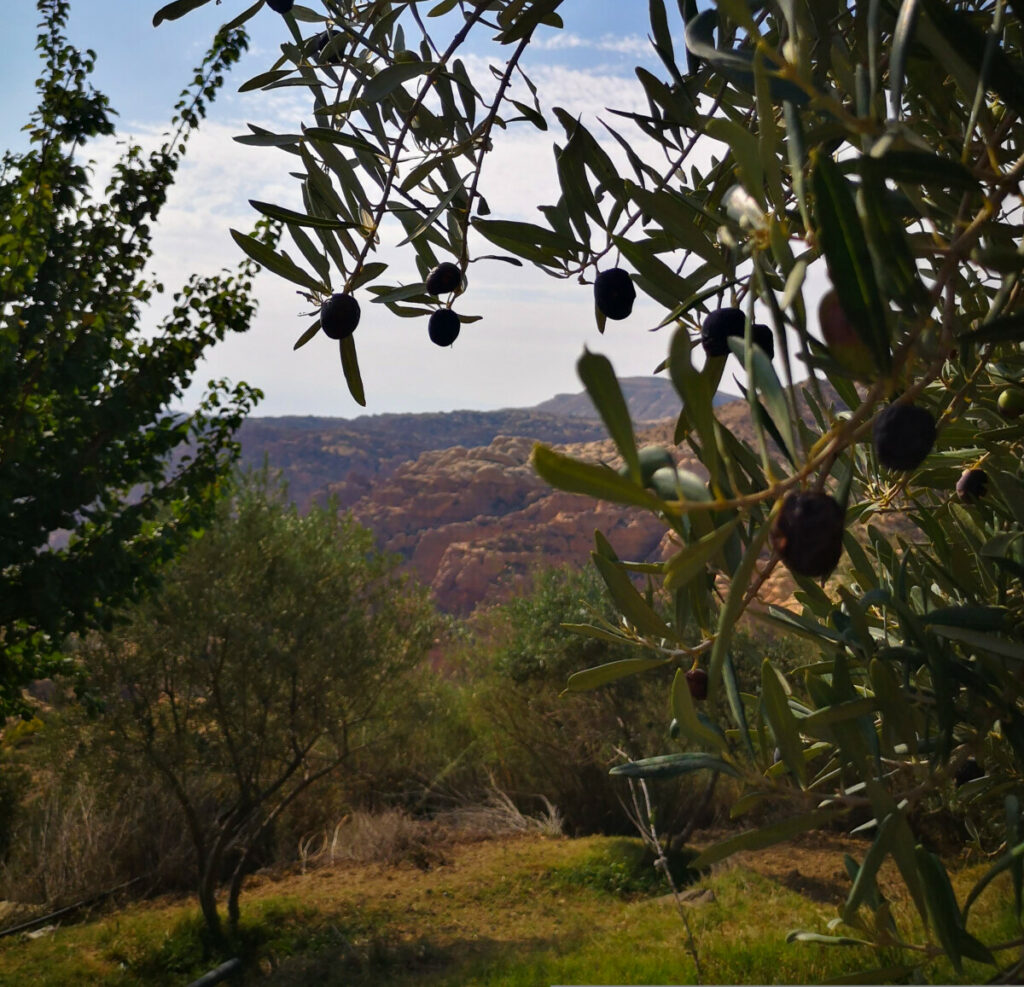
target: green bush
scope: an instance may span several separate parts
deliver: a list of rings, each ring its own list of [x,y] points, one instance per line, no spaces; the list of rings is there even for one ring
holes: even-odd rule
[[[639,897],[666,893],[666,884],[664,876],[656,865],[655,855],[640,839],[620,837],[603,844],[584,860],[552,870],[544,875],[543,882],[554,887],[586,888],[623,898]],[[700,879],[701,872],[690,866],[699,854],[695,850],[684,848],[666,854],[674,887],[679,890]]]

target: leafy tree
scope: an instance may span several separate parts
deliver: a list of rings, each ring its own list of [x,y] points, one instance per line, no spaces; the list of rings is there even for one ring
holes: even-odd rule
[[[104,719],[127,750],[139,756],[179,803],[198,863],[197,892],[206,925],[215,938],[223,933],[215,892],[227,876],[229,931],[237,929],[241,885],[281,814],[353,754],[374,744],[398,714],[402,677],[422,660],[433,641],[435,618],[424,592],[395,573],[395,560],[374,550],[372,534],[332,507],[316,507],[303,517],[287,503],[283,489],[268,490],[265,475],[244,481],[233,498],[222,501],[213,525],[169,566],[160,590],[138,606],[125,626],[87,640],[81,652],[94,689],[105,698]]]
[[[555,486],[652,511],[675,534],[680,549],[660,567],[628,563],[599,541],[594,558],[622,613],[619,627],[594,630],[646,645],[651,657],[570,679],[570,688],[601,684],[658,665],[680,665],[671,695],[684,749],[614,769],[643,780],[707,769],[734,776],[746,788],[733,813],[770,802],[791,808],[788,821],[743,832],[704,852],[700,864],[866,812],[873,841],[862,862],[846,861],[853,886],[836,922],[854,934],[815,941],[866,942],[880,950],[875,979],[917,976],[936,954],[999,965],[1019,940],[989,948],[971,930],[971,905],[1001,875],[1010,874],[1018,920],[1024,884],[1022,629],[1024,625],[1024,349],[1020,184],[1024,171],[1024,20],[1017,0],[717,0],[712,9],[652,0],[636,28],[650,36],[653,64],[636,67],[648,103],[644,112],[610,110],[601,134],[570,109],[554,106],[523,75],[525,55],[541,27],[571,28],[587,7],[567,0],[515,0],[352,3],[326,0],[284,14],[291,37],[275,64],[248,87],[307,86],[316,125],[280,135],[256,130],[243,140],[286,149],[301,181],[303,212],[256,204],[283,222],[309,269],[274,251],[257,258],[323,303],[334,292],[381,303],[401,315],[432,317],[470,289],[465,274],[484,241],[559,278],[594,281],[598,323],[628,317],[636,288],[663,308],[658,325],[672,330],[664,365],[683,402],[675,439],[700,457],[707,476],[647,469],[609,360],[585,352],[578,370],[623,458],[624,475],[538,447],[534,466]],[[560,195],[534,224],[491,218],[484,195],[486,155],[513,122],[545,129],[550,118],[565,132],[553,148]],[[963,902],[956,899],[942,861],[917,839],[914,815],[928,800],[953,794],[992,818],[994,862]],[[766,660],[757,692],[740,691],[730,653],[737,622],[747,612],[817,643],[820,660],[787,675]],[[927,940],[907,943],[874,879],[886,859],[894,859],[927,931]],[[722,427],[711,401],[726,371],[742,370],[756,439],[750,445]],[[707,668],[711,698],[725,694],[731,724],[703,717],[682,676],[690,663]],[[350,389],[362,400],[355,350],[351,301],[330,309]],[[404,230],[417,273],[402,278],[374,257],[388,223]],[[781,563],[798,583],[797,607],[756,609],[759,587]],[[492,37],[501,65],[474,79],[459,56],[468,38]],[[665,620],[630,581],[638,569],[661,581],[674,616]],[[442,302],[428,272],[443,258],[462,276]],[[163,7],[156,20],[198,5],[192,0]]]
[[[173,309],[154,335],[140,329],[141,311],[163,287],[143,274],[151,255],[152,230],[190,136],[246,43],[242,32],[222,33],[176,107],[171,137],[151,155],[129,146],[115,167],[103,201],[93,199],[91,168],[79,160],[82,144],[115,132],[107,99],[88,84],[95,54],[73,49],[63,36],[69,9],[66,0],[40,0],[41,32],[36,45],[44,61],[37,108],[27,128],[31,147],[23,153],[5,152],[0,169],[0,710],[18,708],[22,684],[56,667],[66,635],[108,622],[113,608],[134,595],[208,517],[222,476],[237,452],[231,436],[259,394],[251,388],[216,381],[194,415],[170,410],[189,382],[204,351],[228,333],[247,330],[255,308],[250,289],[255,266],[247,261],[234,273],[192,278],[174,297]]]
[[[473,620],[476,631],[468,645],[465,689],[472,691],[474,707],[485,713],[476,730],[485,761],[503,789],[518,796],[544,796],[556,805],[570,834],[631,831],[630,819],[622,806],[622,783],[606,774],[623,749],[636,757],[656,752],[668,733],[661,690],[664,683],[628,677],[600,691],[562,695],[566,678],[580,668],[645,658],[642,649],[618,638],[582,637],[572,629],[598,620],[614,622],[618,617],[595,570],[564,568],[539,569],[527,591]],[[683,779],[657,793],[656,803],[662,829],[681,831],[695,810],[692,779]]]

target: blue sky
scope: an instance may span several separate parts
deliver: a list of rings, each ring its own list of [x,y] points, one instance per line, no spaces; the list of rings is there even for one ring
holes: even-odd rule
[[[594,328],[590,287],[554,280],[534,271],[482,264],[470,268],[470,286],[457,308],[483,316],[482,322],[467,326],[453,348],[440,350],[427,341],[425,321],[402,320],[367,305],[357,336],[370,413],[520,406],[536,403],[560,391],[579,391],[574,365],[584,346],[609,356],[621,376],[648,374],[665,355],[670,331],[649,332],[663,313],[642,300],[628,321],[611,324],[603,337]],[[279,41],[288,36],[280,17],[265,7],[250,24],[252,48],[219,97],[191,150],[157,230],[154,271],[171,289],[194,271],[212,271],[238,260],[228,228],[247,228],[255,217],[247,202],[251,197],[296,206],[294,182],[287,177],[288,162],[279,151],[242,147],[231,140],[251,120],[277,130],[293,130],[304,113],[295,95],[271,100],[261,93],[238,95],[237,85],[273,63]],[[72,0],[70,40],[99,54],[94,81],[119,112],[119,137],[131,136],[143,144],[159,140],[176,99],[218,25],[248,5],[248,0],[224,0],[154,29],[150,21],[161,0]],[[350,417],[363,412],[346,393],[334,345],[321,336],[294,354],[291,345],[310,321],[291,288],[270,275],[262,275],[256,284],[262,311],[249,335],[223,343],[207,360],[199,376],[246,380],[267,392],[259,414],[315,414]],[[564,6],[565,32],[552,32],[533,54],[528,69],[553,102],[592,116],[610,105],[639,110],[644,102],[632,71],[638,60],[658,70],[646,39],[647,3],[642,0],[572,0]],[[536,203],[555,201],[552,144],[559,134],[523,128],[511,131],[485,171],[493,211],[509,218],[537,220]],[[6,56],[0,67],[5,98],[0,106],[0,133],[4,147],[17,147],[22,140],[19,130],[33,107],[33,82],[40,68],[34,49],[38,16],[32,0],[8,0],[5,11]],[[118,151],[112,141],[89,148],[101,175]],[[486,52],[476,51],[483,71]]]

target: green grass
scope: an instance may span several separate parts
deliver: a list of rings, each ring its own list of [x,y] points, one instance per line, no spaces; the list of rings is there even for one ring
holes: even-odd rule
[[[449,987],[592,983],[656,984],[696,982],[681,920],[637,841],[621,839],[552,840],[525,838],[456,847],[446,865],[427,872],[411,868],[339,867],[257,884],[243,894],[243,926],[237,946],[247,960],[246,982],[268,982],[287,987],[318,984]],[[879,965],[872,950],[785,943],[785,932],[797,928],[824,932],[837,907],[807,898],[773,878],[741,865],[703,876],[700,885],[714,890],[716,901],[686,911],[698,946],[704,983],[814,983]],[[35,940],[0,941],[0,983],[7,985],[180,985],[215,965],[219,959],[205,950],[202,926],[190,903],[155,902],[137,905]],[[1008,884],[996,882],[972,911],[972,931],[983,930],[986,939],[1008,940],[1021,936],[1009,906]],[[932,981],[977,983],[991,975],[991,968],[969,963],[960,975],[941,963],[927,969]],[[893,905],[900,921],[910,914],[904,902]],[[961,889],[978,871],[957,878]]]

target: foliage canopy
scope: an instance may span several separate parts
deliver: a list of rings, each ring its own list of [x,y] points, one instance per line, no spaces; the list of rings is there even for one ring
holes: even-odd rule
[[[256,266],[247,260],[236,271],[192,279],[175,294],[173,310],[154,334],[142,333],[142,309],[164,288],[143,273],[152,253],[151,232],[190,137],[247,41],[241,32],[221,34],[174,110],[172,136],[150,155],[131,145],[116,164],[102,202],[93,197],[91,168],[80,160],[81,147],[89,140],[114,134],[107,99],[88,84],[95,54],[76,50],[63,37],[69,6],[64,0],[40,0],[41,32],[36,45],[44,61],[37,108],[28,126],[30,148],[23,153],[5,152],[0,169],[0,709],[19,708],[21,686],[58,666],[67,634],[108,623],[116,608],[151,582],[156,570],[208,519],[221,478],[236,452],[232,434],[260,394],[252,388],[215,381],[194,415],[175,413],[171,407],[187,386],[204,351],[228,333],[246,331],[256,308],[250,290]]]
[[[221,499],[214,522],[167,570],[161,589],[135,608],[127,624],[86,640],[81,653],[92,684],[105,699],[104,718],[118,739],[174,797],[180,807],[199,862],[196,886],[206,925],[215,936],[222,930],[216,895],[221,879],[231,877],[227,905],[232,932],[237,926],[242,881],[281,814],[353,754],[376,743],[399,714],[402,677],[423,660],[436,632],[433,610],[423,593],[394,572],[395,560],[374,550],[372,534],[332,507],[316,507],[301,517],[280,489],[268,489],[265,475],[243,480],[234,497]]]
[[[990,950],[970,932],[970,907],[998,873],[1011,872],[1018,914],[1024,885],[1022,649],[1024,553],[1023,403],[1021,185],[1024,169],[1024,26],[1017,0],[718,0],[711,9],[652,0],[635,24],[650,38],[652,63],[636,67],[648,107],[642,112],[610,108],[599,130],[537,89],[525,74],[528,49],[543,31],[570,29],[586,7],[563,0],[323,1],[285,13],[281,57],[243,89],[306,88],[315,123],[280,135],[255,128],[240,141],[284,150],[301,185],[303,210],[253,203],[284,224],[303,262],[235,237],[249,255],[303,288],[314,305],[341,289],[415,318],[450,304],[426,293],[426,273],[445,258],[465,275],[452,298],[472,292],[467,266],[493,249],[564,279],[593,280],[599,267],[620,266],[663,311],[659,326],[672,332],[664,365],[683,403],[675,438],[699,456],[707,475],[647,476],[613,368],[600,354],[584,353],[578,371],[626,465],[622,473],[538,446],[534,466],[554,486],[655,512],[678,540],[678,552],[657,567],[622,561],[600,535],[593,558],[622,616],[587,633],[645,645],[651,654],[570,679],[570,688],[593,687],[661,665],[679,665],[670,703],[681,734],[676,751],[615,769],[643,780],[708,769],[736,776],[747,787],[733,814],[767,802],[789,806],[791,819],[742,833],[703,853],[703,863],[864,812],[873,841],[862,862],[848,861],[851,892],[835,923],[880,950],[876,980],[913,976],[937,952],[999,964],[1006,943]],[[561,193],[534,224],[492,217],[484,193],[486,156],[511,124],[543,129],[558,127],[553,159]],[[941,862],[915,836],[915,812],[942,798],[977,807],[990,825],[977,839],[996,855],[991,870],[958,902]],[[740,691],[730,653],[736,621],[747,612],[819,644],[820,659],[785,676],[766,660],[757,692]],[[904,943],[874,877],[887,858],[894,859],[930,932],[928,942]],[[712,401],[724,373],[740,368],[757,439],[749,445],[720,426]],[[692,662],[709,670],[711,697],[726,695],[730,722],[712,722],[691,698],[682,673]],[[840,544],[816,551],[820,533],[795,521],[822,495],[838,506]],[[758,589],[780,563],[794,570],[796,605],[758,609]],[[417,273],[399,278],[379,255],[390,226],[398,224]],[[489,73],[472,76],[460,55],[470,38],[487,35],[497,58]],[[742,332],[701,339],[710,311],[726,306],[742,313]],[[666,621],[632,581],[639,570],[671,598],[673,618]],[[364,401],[356,357],[358,332],[339,342],[352,395]],[[987,490],[955,488],[964,469],[984,470]],[[199,5],[190,0],[162,7],[157,22]],[[844,946],[854,937],[799,933],[794,936]],[[816,581],[839,553],[838,578]],[[965,782],[972,757],[982,776]],[[814,315],[824,281],[831,289]]]

